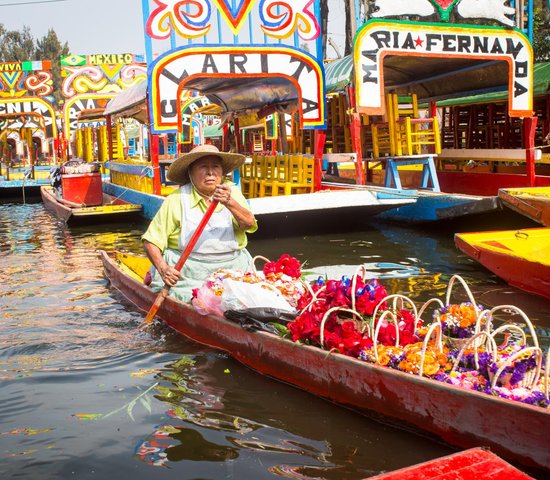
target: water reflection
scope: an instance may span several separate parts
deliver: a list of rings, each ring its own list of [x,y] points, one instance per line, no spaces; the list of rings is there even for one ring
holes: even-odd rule
[[[192,357],[185,355],[165,367],[156,377],[159,383],[155,397],[166,405],[165,421],[139,442],[134,455],[149,465],[176,468],[174,463],[191,461],[210,462],[223,462],[226,468],[238,459],[246,465],[247,475],[234,478],[268,478],[272,475],[288,478],[316,479],[364,478],[387,468],[387,445],[392,444],[393,448],[404,449],[400,459],[392,458],[391,463],[414,463],[453,451],[403,431],[395,437],[395,430],[343,409],[334,409],[333,405],[291,387],[254,375],[250,376],[248,370],[221,354],[203,354]],[[307,415],[300,409],[293,410],[291,405],[300,405],[303,401],[309,406]],[[405,448],[414,439],[415,449]],[[224,372],[217,375],[212,372]]]
[[[156,473],[151,465],[163,465],[163,479],[242,478],[359,479],[450,453],[452,449],[370,419],[248,370],[225,355],[187,340],[160,325],[149,334],[138,330],[144,316],[110,289],[102,271],[98,249],[142,252],[140,237],[146,224],[68,228],[45,211],[42,205],[0,204],[0,470],[3,478],[107,478],[130,472],[134,480],[149,479]],[[535,320],[538,331],[548,336],[547,303],[508,287],[454,249],[452,237],[373,225],[358,233],[264,240],[251,237],[250,252],[276,258],[285,251],[308,262],[307,268],[349,268],[351,275],[358,264],[368,263],[370,274],[380,277],[390,293],[406,293],[418,302],[434,295],[442,296],[451,273],[463,273],[474,286],[475,298],[487,305],[523,302],[522,308]]]

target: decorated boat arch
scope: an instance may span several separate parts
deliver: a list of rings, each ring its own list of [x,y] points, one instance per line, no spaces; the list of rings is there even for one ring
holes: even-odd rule
[[[547,70],[544,65],[534,65],[532,46],[522,28],[524,20],[523,9],[508,7],[505,1],[475,2],[467,0],[448,2],[432,0],[397,2],[377,0],[369,3],[365,24],[360,27],[354,40],[353,55],[326,64],[327,100],[327,148],[330,153],[354,152],[361,160],[352,171],[344,169],[344,176],[355,177],[356,183],[366,182],[392,186],[438,190],[452,194],[471,194],[495,198],[499,188],[510,186],[545,185],[550,181],[548,166],[550,158],[539,150],[549,129],[550,103]],[[450,213],[447,202],[439,202],[445,204],[445,213],[430,207],[430,218],[411,218],[413,206],[386,212],[421,221],[447,217]],[[312,143],[306,134],[298,132],[299,143]],[[359,169],[361,162],[366,168],[365,174]],[[421,194],[418,205],[424,201]]]
[[[30,164],[30,155],[34,156],[36,161],[41,157],[48,160],[53,157],[55,162],[55,150],[48,151],[48,142],[44,139],[55,139],[57,135],[56,113],[52,105],[53,81],[53,75],[51,69],[51,61],[30,61],[28,62],[16,62],[0,63],[0,131],[8,131],[17,130],[25,139],[27,153],[19,152],[20,157],[25,157]],[[29,132],[20,129],[30,128]],[[34,148],[32,143],[35,143],[38,148]]]
[[[315,130],[325,128],[325,91],[321,26],[317,20],[320,16],[320,2],[316,0],[282,3],[269,0],[236,2],[201,0],[185,7],[178,4],[161,3],[151,0],[143,0],[143,7],[147,55],[152,61],[152,51],[162,46],[169,49],[149,65],[149,108],[153,133],[175,132],[182,128],[181,93],[183,89],[196,91],[221,108],[223,119],[235,126],[235,142],[237,148],[242,149],[238,118],[255,113],[259,122],[272,113],[297,113],[298,121],[303,128]]]
[[[53,77],[50,61],[27,61],[0,63],[0,181],[3,192],[21,192],[21,186],[25,185],[32,189],[37,186],[37,182],[46,181],[48,165],[56,162],[58,133],[57,117],[53,105]],[[42,169],[39,165],[45,165]]]
[[[75,140],[74,136],[78,126],[79,115],[86,111],[104,109],[110,99],[119,93],[135,85],[146,78],[146,72],[145,57],[132,54],[94,54],[92,55],[72,55],[61,58],[61,63],[63,80],[62,91],[65,101],[63,112],[65,141],[70,142]],[[120,141],[119,130],[113,128],[114,142]],[[102,131],[101,136],[107,135]]]

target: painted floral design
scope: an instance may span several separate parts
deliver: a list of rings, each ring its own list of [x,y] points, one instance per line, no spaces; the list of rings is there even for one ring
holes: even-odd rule
[[[287,38],[296,33],[305,41],[310,41],[319,37],[320,33],[320,26],[315,16],[314,7],[314,0],[272,0],[262,0],[260,7],[260,16],[262,23],[261,27],[265,34],[277,38]]]
[[[173,28],[181,36],[185,38],[196,38],[207,34],[210,29],[211,7],[210,2],[206,0],[153,0],[158,6],[151,14],[147,22],[146,29],[147,33],[151,38],[160,39],[166,39],[170,37]]]

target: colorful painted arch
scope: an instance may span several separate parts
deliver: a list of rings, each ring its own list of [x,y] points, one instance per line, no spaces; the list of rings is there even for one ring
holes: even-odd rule
[[[195,90],[208,97],[230,112],[260,110],[277,105],[292,109],[298,104],[304,128],[325,128],[325,93],[324,70],[314,57],[298,49],[282,46],[278,47],[242,46],[195,47],[184,47],[162,55],[149,68],[150,109],[155,133],[176,132],[181,123],[180,92],[184,89]]]
[[[360,112],[372,115],[384,114],[384,90],[390,90],[400,94],[414,91],[422,101],[434,101],[485,92],[496,85],[508,84],[510,117],[527,117],[532,115],[533,103],[532,97],[533,85],[533,52],[530,42],[522,32],[498,27],[485,27],[470,25],[457,26],[445,24],[431,24],[410,22],[370,20],[358,32],[354,47],[355,80],[357,105]]]

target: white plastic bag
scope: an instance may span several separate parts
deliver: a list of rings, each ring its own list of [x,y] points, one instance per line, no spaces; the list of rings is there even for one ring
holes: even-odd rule
[[[246,308],[263,307],[272,307],[287,311],[292,311],[294,310],[280,292],[274,287],[265,283],[249,283],[237,281],[228,278],[223,280],[223,291],[221,305],[222,310],[238,310]]]

